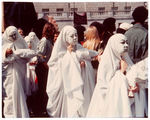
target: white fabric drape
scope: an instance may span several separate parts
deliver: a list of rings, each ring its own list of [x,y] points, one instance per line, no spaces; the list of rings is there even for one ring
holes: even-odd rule
[[[133,115],[135,117],[144,117],[146,112],[147,117],[148,115],[148,106],[147,102],[148,104],[146,97],[145,88],[148,88],[148,58],[145,58],[145,59],[133,65],[126,75],[128,80],[129,85],[134,87],[136,82],[137,84],[138,82],[139,88],[139,92],[135,93],[134,95],[133,102],[131,103]]]
[[[31,48],[32,50],[36,50],[37,48],[38,42],[39,44],[39,39],[38,38],[34,32],[31,32],[28,34],[29,35],[24,38],[26,42],[29,46],[30,43],[32,47]]]
[[[29,83],[29,93],[28,91],[29,94],[27,95],[31,95],[33,93],[31,92],[36,92],[38,89],[38,83],[36,81],[36,77],[35,68],[36,64],[34,64],[30,65],[30,63],[37,62],[37,57],[38,56],[34,57],[29,61],[29,63],[27,63],[27,80]],[[26,42],[28,45],[28,46],[31,45],[31,48],[29,49],[36,51],[37,49],[38,43],[39,45],[39,40],[35,33],[33,32],[31,32],[28,34],[29,35],[24,38]]]
[[[2,53],[2,57],[3,77],[2,81],[3,91],[4,112],[4,116],[7,118],[9,117],[14,118],[19,117],[24,118],[29,117],[28,111],[26,103],[26,95],[28,91],[28,84],[26,80],[26,64],[30,58],[36,55],[36,54],[34,51],[27,49],[27,45],[17,31],[17,29],[13,26],[9,26],[4,33],[2,38],[3,42],[3,47],[2,45],[3,50]],[[13,30],[16,33],[17,37],[17,38],[14,42],[10,41],[7,39],[9,35]],[[6,57],[6,50],[7,48],[11,48],[13,50],[13,54]]]
[[[94,88],[95,85],[93,69],[90,62],[91,57],[95,56],[98,54],[96,53],[88,50],[77,44],[76,49],[76,50],[70,53],[66,50],[68,45],[66,40],[67,32],[74,30],[76,30],[71,26],[65,26],[60,33],[56,42],[53,49],[51,57],[48,63],[49,67],[48,79],[47,86],[47,92],[49,99],[48,98],[47,110],[50,116],[57,117],[84,117],[86,113]],[[80,64],[80,60],[84,60],[86,65],[86,67],[82,69],[81,70]]]
[[[124,35],[120,34],[115,34],[117,35],[113,35],[109,40],[102,56],[101,55],[101,60],[99,64],[98,70],[97,81],[96,87],[95,87],[91,102],[88,110],[87,117],[130,117],[132,116],[130,106],[130,102],[128,96],[127,87],[128,89],[127,81],[125,77],[121,72],[119,69],[120,69],[120,64],[121,56],[124,54],[119,54],[118,51],[119,51],[118,46],[123,38],[124,39],[126,40],[126,38]]]

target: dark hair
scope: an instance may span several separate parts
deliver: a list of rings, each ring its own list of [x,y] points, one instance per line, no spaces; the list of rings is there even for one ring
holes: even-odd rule
[[[116,31],[116,33],[121,33],[123,34],[127,31],[121,28],[118,28]]]
[[[42,35],[42,37],[45,37],[47,39],[53,40],[55,32],[56,32],[55,28],[53,24],[48,22],[48,23],[45,24],[43,28]]]
[[[105,31],[109,31],[112,32],[116,30],[115,24],[116,20],[115,18],[109,17],[110,18],[106,18],[103,22],[104,29]]]
[[[148,15],[148,11],[144,6],[140,6],[136,8],[135,8],[132,14],[133,18],[135,21],[135,22],[139,22],[143,24],[146,19],[147,19]]]
[[[83,40],[84,42],[84,31],[86,30],[84,26],[78,25],[76,25],[74,26],[77,31],[78,37],[78,41],[80,44]]]
[[[93,22],[89,25],[91,26],[95,26],[97,28],[100,39],[104,31],[104,27],[103,24],[100,23],[95,21],[96,22]]]
[[[33,26],[32,31],[36,33],[37,36],[40,40],[42,37],[42,32],[45,24],[48,23],[45,19],[41,18],[39,19],[35,22]]]

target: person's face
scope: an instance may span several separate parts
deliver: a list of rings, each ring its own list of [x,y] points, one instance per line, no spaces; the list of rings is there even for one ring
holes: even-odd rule
[[[23,30],[22,29],[18,29],[18,33],[23,36]]]
[[[127,39],[122,39],[118,42],[120,43],[116,46],[117,52],[118,50],[119,54],[121,54],[128,51],[128,46]]]
[[[35,34],[31,34],[30,37],[32,40],[35,39]]]
[[[74,46],[75,45],[78,43],[78,36],[76,31],[74,30],[75,31],[70,31],[67,35],[67,41],[69,44]]]
[[[54,42],[56,42],[58,35],[59,34],[54,34]]]
[[[12,31],[8,36],[8,40],[12,41],[13,43],[17,38],[17,36],[16,31]]]

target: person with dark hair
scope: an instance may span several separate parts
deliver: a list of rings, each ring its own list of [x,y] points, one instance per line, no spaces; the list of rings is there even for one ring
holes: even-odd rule
[[[125,34],[126,35],[128,39],[129,49],[129,55],[134,63],[138,62],[143,59],[143,57],[148,49],[148,32],[143,26],[144,23],[148,16],[148,10],[143,6],[142,6],[135,8],[135,9],[132,14],[134,21],[135,24],[134,24],[132,28],[128,30]]]
[[[41,18],[37,20],[33,25],[32,31],[35,32],[35,33],[40,40],[42,37],[42,31],[44,26],[47,22],[48,21],[42,18]]]
[[[148,33],[147,29],[144,28],[143,25],[148,16],[148,11],[144,6],[140,6],[136,8],[135,9],[132,14],[134,20],[134,24],[133,27],[128,30],[125,34],[128,40],[129,50],[129,55],[131,59],[134,63],[136,63],[142,60],[146,57],[147,57],[148,49]],[[147,105],[148,99],[146,97],[148,94],[146,92],[147,89],[146,89],[141,86],[143,85],[139,83],[139,92],[137,93],[137,97],[135,98],[135,102],[130,106],[134,109],[138,109],[136,108],[141,107],[137,110],[133,111],[134,116],[137,117],[145,117],[145,114],[148,115],[146,110],[147,108],[146,103]]]
[[[116,33],[122,33],[123,34],[134,25],[132,24],[131,24],[124,22],[125,23],[121,23],[118,28],[117,27]]]
[[[58,37],[60,32],[58,31],[56,31],[56,33],[54,35],[53,43],[55,43]]]
[[[82,46],[84,42],[84,31],[86,30],[84,26],[79,25],[75,25],[75,29],[77,30],[78,37],[78,41]]]
[[[24,39],[24,36],[25,38],[24,33],[22,28],[18,28],[18,32]]]
[[[39,116],[40,117],[46,114],[46,107],[48,98],[46,92],[46,88],[48,72],[48,68],[47,63],[51,55],[52,50],[53,46],[53,41],[55,32],[55,28],[54,25],[48,22],[44,25],[44,27],[42,33],[42,38],[39,43],[37,47],[37,53],[41,56],[38,56],[38,61],[37,65],[35,69],[35,71],[37,75],[38,83],[38,89],[36,102],[37,104],[34,109],[35,114]]]
[[[116,29],[116,28],[115,24],[116,20],[115,18],[109,17],[110,18],[106,18],[103,22],[104,29],[104,33],[102,37],[103,43],[103,45],[104,49],[106,45],[108,41],[108,40],[113,34],[113,33]]]
[[[100,39],[102,39],[102,34],[104,33],[104,29],[103,24],[100,23],[100,22],[94,21],[96,22],[93,22],[89,25],[91,26],[95,26],[97,28]]]

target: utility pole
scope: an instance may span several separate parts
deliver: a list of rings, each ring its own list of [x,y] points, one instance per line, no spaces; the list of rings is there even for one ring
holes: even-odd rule
[[[84,2],[84,12],[87,12],[87,7],[86,9],[87,5],[86,7],[86,2]]]
[[[114,11],[115,7],[115,3],[113,1],[113,17],[115,14],[115,9]]]
[[[69,19],[70,13],[70,3],[68,3],[68,11],[67,16]]]

